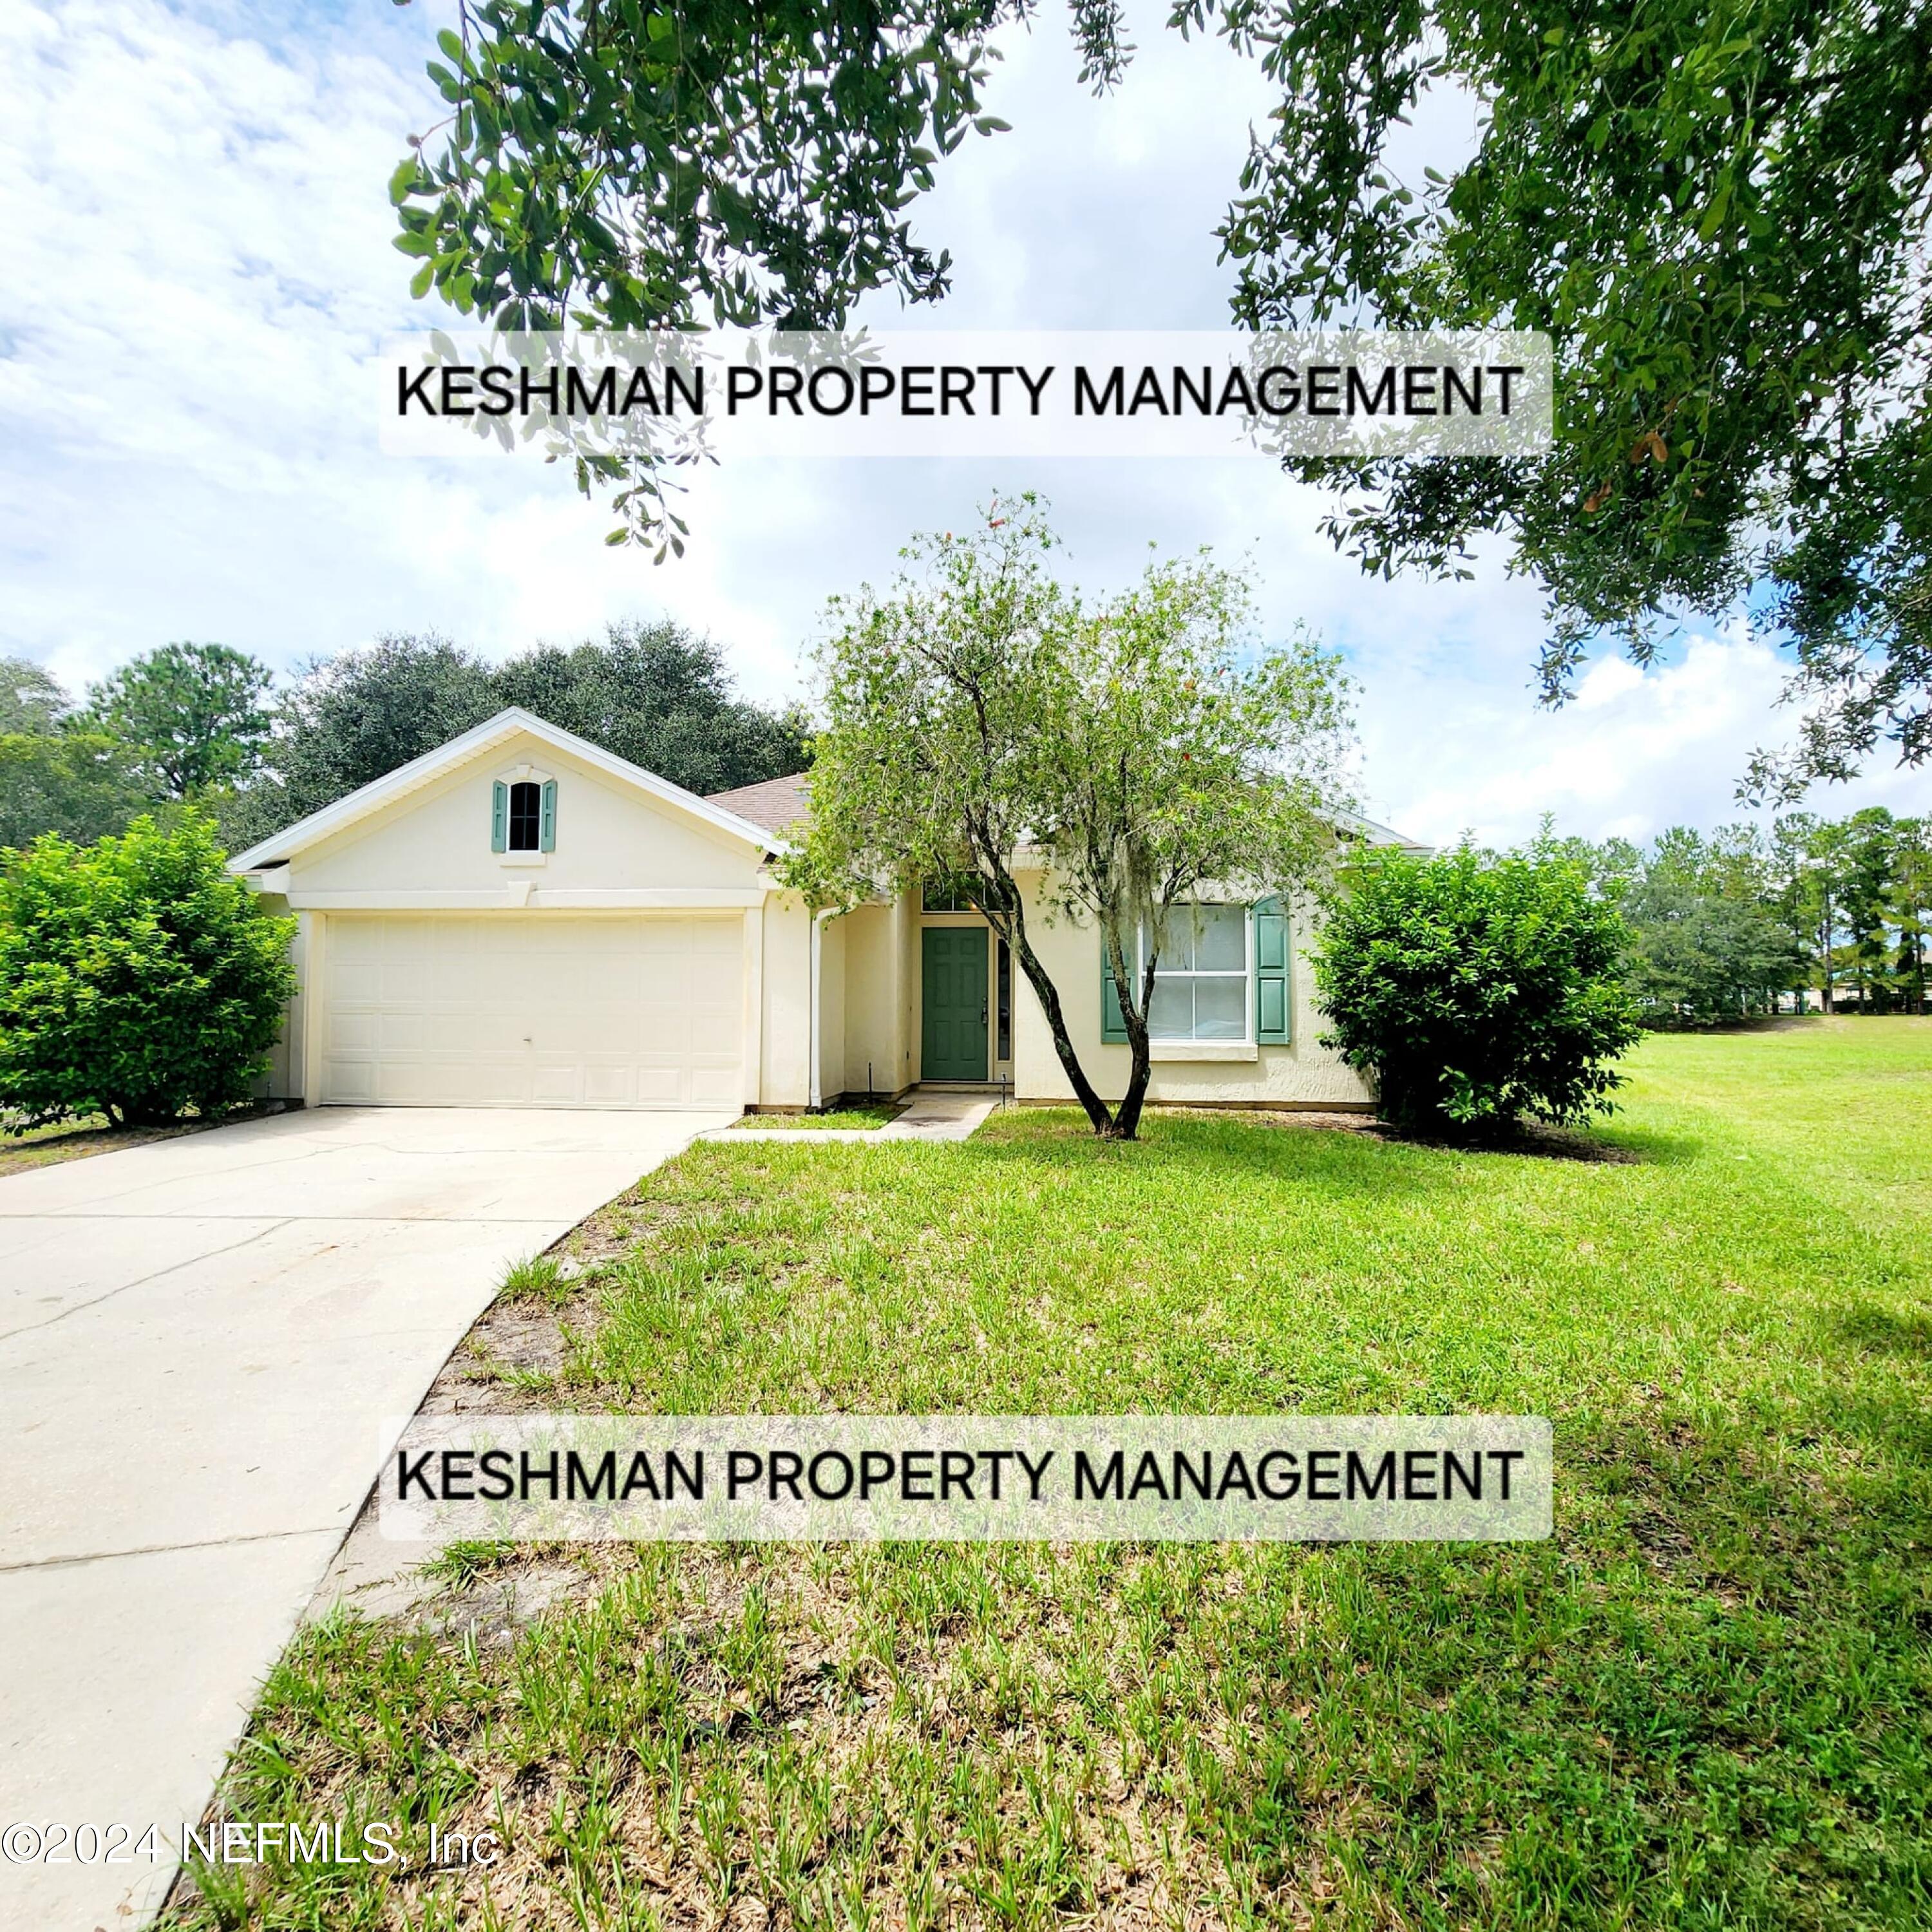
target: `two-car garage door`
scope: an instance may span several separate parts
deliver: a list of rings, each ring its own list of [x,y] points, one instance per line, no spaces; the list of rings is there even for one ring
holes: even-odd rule
[[[743,924],[739,916],[580,916],[538,913],[477,916],[330,915],[323,943],[320,1098],[326,1103],[736,1108],[743,1098]]]

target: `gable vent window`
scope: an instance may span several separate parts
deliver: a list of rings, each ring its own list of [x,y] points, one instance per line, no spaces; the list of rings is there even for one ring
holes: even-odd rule
[[[508,850],[513,851],[534,851],[538,850],[540,812],[540,788],[533,782],[518,782],[510,787]]]
[[[554,849],[556,786],[554,781],[522,780],[510,782],[497,782],[493,788],[492,848],[498,853],[548,853]]]

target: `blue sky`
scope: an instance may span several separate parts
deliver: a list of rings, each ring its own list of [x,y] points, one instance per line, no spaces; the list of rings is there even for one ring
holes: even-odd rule
[[[436,117],[422,63],[453,9],[438,0],[304,8],[16,0],[0,14],[0,200],[11,230],[0,303],[0,650],[45,661],[72,685],[170,638],[219,639],[284,667],[398,629],[436,630],[493,654],[591,634],[609,619],[668,613],[719,638],[747,690],[768,699],[792,695],[828,594],[885,576],[913,529],[954,526],[994,490],[1035,487],[1052,498],[1075,572],[1097,590],[1135,574],[1148,544],[1215,550],[1250,568],[1271,625],[1304,619],[1346,653],[1361,688],[1362,790],[1374,814],[1425,838],[1518,838],[1548,809],[1564,830],[1595,837],[1736,817],[1730,787],[1753,746],[1786,736],[1778,658],[1738,620],[1689,637],[1643,674],[1606,652],[1563,712],[1540,710],[1530,690],[1540,600],[1494,550],[1470,585],[1365,580],[1319,534],[1323,499],[1254,461],[740,463],[701,474],[687,503],[694,538],[680,562],[604,546],[609,514],[578,499],[566,476],[527,459],[442,463],[380,454],[366,358],[382,334],[436,319],[410,299],[384,188],[406,136]],[[1211,43],[1181,44],[1144,7],[1130,16],[1140,52],[1120,93],[1096,102],[1078,88],[1061,11],[1049,5],[1030,32],[1006,37],[988,100],[1013,131],[967,142],[914,216],[921,238],[956,256],[955,292],[943,308],[907,316],[887,297],[861,314],[874,326],[1222,328],[1229,279],[1212,236],[1266,95],[1253,69]],[[1817,808],[1932,809],[1932,778],[1881,764],[1859,786],[1819,794]],[[1452,157],[1468,139],[1467,112],[1451,100],[1422,118],[1414,158]]]

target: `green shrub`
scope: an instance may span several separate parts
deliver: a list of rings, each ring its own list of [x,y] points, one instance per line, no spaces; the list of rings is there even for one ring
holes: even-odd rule
[[[212,825],[190,812],[163,828],[147,817],[87,848],[51,835],[0,860],[0,1103],[16,1130],[103,1112],[116,1124],[167,1121],[189,1110],[211,1114],[243,1101],[264,1072],[296,980],[286,955],[293,921],[266,916],[248,886],[228,873]]]
[[[1498,857],[1466,848],[1429,858],[1376,853],[1356,869],[1351,891],[1334,908],[1315,951],[1316,986],[1333,1028],[1323,1039],[1376,1084],[1383,1116],[1403,1127],[1479,1129],[1528,1118],[1571,1124],[1610,1110],[1610,1093],[1622,1082],[1609,1064],[1638,1036],[1635,1004],[1620,977],[1628,935],[1616,908],[1591,896],[1584,867],[1543,848]]]

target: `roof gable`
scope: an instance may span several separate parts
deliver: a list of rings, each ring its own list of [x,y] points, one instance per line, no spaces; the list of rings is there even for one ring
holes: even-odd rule
[[[603,773],[709,827],[763,850],[784,848],[784,842],[747,817],[702,797],[518,706],[511,706],[454,740],[315,812],[230,860],[230,869],[239,873],[278,863],[339,834],[515,738],[526,734],[593,766]]]

